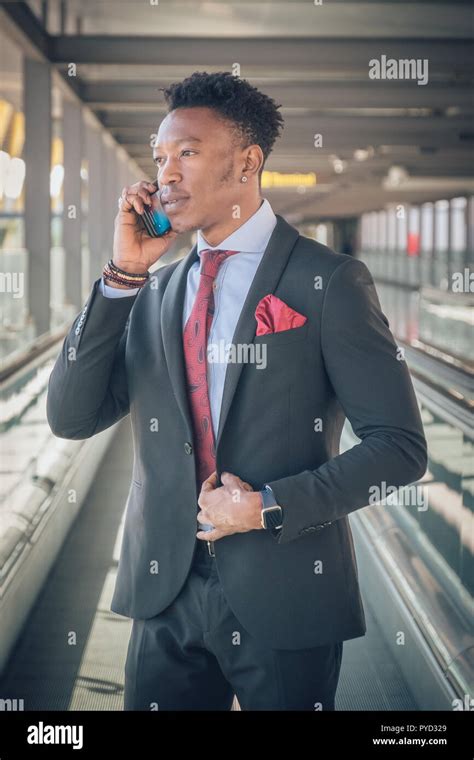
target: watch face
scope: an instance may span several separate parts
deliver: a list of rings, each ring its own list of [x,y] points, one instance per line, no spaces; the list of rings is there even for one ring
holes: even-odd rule
[[[282,512],[281,507],[277,506],[264,510],[263,516],[265,525],[267,529],[270,529],[282,527]]]

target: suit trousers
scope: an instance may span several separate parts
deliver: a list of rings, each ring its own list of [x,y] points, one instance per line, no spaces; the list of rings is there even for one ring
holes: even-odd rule
[[[211,710],[230,711],[235,694],[242,710],[278,710],[333,711],[344,645],[342,641],[307,649],[289,650],[270,648],[250,635],[238,621],[226,601],[217,571],[215,558],[209,554],[207,543],[198,539],[192,565],[184,586],[173,602],[157,616],[147,619],[133,619],[125,667],[124,710]]]

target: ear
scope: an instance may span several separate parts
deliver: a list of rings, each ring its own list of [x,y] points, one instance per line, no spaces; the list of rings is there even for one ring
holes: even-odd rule
[[[258,177],[261,167],[263,166],[264,160],[263,152],[260,146],[255,144],[245,148],[242,169],[241,171],[249,178],[254,175]]]

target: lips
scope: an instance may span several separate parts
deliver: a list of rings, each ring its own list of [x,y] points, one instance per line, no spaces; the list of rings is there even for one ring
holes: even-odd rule
[[[172,196],[168,198],[162,198],[161,201],[163,207],[167,213],[181,208],[189,198],[182,196],[174,197]]]

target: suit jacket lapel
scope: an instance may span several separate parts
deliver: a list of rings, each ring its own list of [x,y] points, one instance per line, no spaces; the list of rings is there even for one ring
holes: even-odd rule
[[[178,265],[170,278],[162,301],[161,324],[163,343],[169,374],[177,402],[187,427],[190,440],[193,434],[192,421],[188,399],[182,336],[182,318],[188,271],[194,262],[199,259],[196,245]],[[245,301],[232,339],[233,345],[253,343],[257,325],[254,312],[258,303],[263,296],[274,292],[285,268],[292,250],[298,238],[298,231],[284,220],[281,216],[277,215],[277,222],[264,254],[256,272]],[[229,363],[227,367],[216,444],[217,449],[242,370],[242,363]]]
[[[173,390],[179,407],[187,427],[189,440],[193,438],[192,418],[189,406],[183,347],[183,312],[188,272],[193,263],[200,260],[197,251],[197,245],[195,245],[188,255],[184,257],[175,269],[168,283],[162,300],[161,317],[162,336],[166,360]]]
[[[277,215],[277,222],[264,254],[257,269],[240,314],[232,340],[232,345],[247,344],[252,343],[256,334],[257,322],[255,316],[255,310],[259,301],[266,295],[274,292],[282,275],[299,234],[297,230],[288,224],[281,216]],[[216,452],[218,447],[226,421],[243,367],[242,363],[236,362],[227,364],[218,430],[216,437]]]

